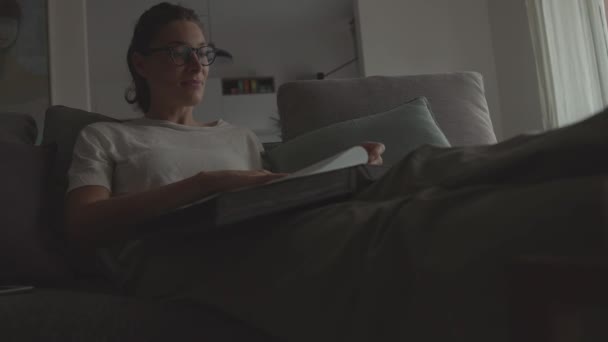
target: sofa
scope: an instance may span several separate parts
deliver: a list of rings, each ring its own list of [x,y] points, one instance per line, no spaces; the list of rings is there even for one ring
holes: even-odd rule
[[[107,266],[95,255],[87,255],[72,248],[62,235],[61,222],[67,171],[75,139],[80,129],[88,124],[99,121],[114,121],[111,117],[62,106],[53,106],[47,110],[44,128],[39,131],[31,117],[22,113],[0,113],[0,154],[6,162],[0,169],[1,188],[0,203],[0,285],[13,284],[34,285],[37,289],[28,293],[0,296],[0,340],[5,341],[154,341],[158,340],[273,341],[273,337],[249,327],[213,308],[185,302],[165,302],[139,299],[129,295],[110,275]],[[284,84],[278,91],[278,104],[284,145],[305,137],[312,142],[319,130],[355,120],[357,127],[371,123],[360,121],[376,114],[387,112],[413,99],[424,97],[421,106],[426,106],[433,115],[425,124],[437,125],[446,144],[454,146],[489,144],[496,143],[485,95],[482,76],[474,71],[442,74],[395,77],[374,77],[346,80],[301,81]],[[382,140],[383,126],[379,125],[375,136],[370,136],[368,140]],[[411,149],[429,142],[426,134]],[[268,155],[282,147],[268,145]],[[309,158],[316,159],[324,157],[320,151]],[[41,133],[42,144],[34,145]],[[388,164],[401,157],[394,155]],[[346,134],[353,139],[361,137]]]
[[[32,145],[36,138],[35,122],[29,116],[15,113],[1,113],[0,118],[0,153],[6,162],[0,169],[0,173],[5,181],[1,186],[0,211],[0,285],[32,285],[36,288],[29,292],[4,295],[0,292],[0,340],[8,342],[19,341],[186,341],[194,340],[229,341],[277,341],[273,337],[246,326],[237,320],[209,307],[205,307],[191,303],[163,303],[129,297],[108,278],[95,260],[70,249],[69,245],[51,223],[56,215],[51,215],[49,210],[61,207],[52,204],[60,198],[52,198],[49,183],[57,145],[39,146]]]

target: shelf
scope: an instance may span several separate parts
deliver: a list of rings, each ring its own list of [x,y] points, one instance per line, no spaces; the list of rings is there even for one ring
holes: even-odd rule
[[[275,82],[273,77],[250,77],[246,78],[228,78],[222,79],[222,95],[226,96],[247,95],[270,94],[275,93]]]

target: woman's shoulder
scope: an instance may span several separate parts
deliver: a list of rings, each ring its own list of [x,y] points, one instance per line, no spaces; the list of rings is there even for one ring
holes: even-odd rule
[[[242,135],[252,138],[257,139],[257,136],[255,132],[250,128],[243,125],[238,125],[232,124],[222,120],[221,123],[221,127],[226,129],[227,130],[231,130],[237,132]]]
[[[91,123],[82,128],[79,135],[88,136],[98,136],[111,137],[116,135],[120,135],[127,134],[131,130],[130,125],[127,125],[128,121],[101,121],[97,122]]]
[[[258,136],[254,131],[254,130],[248,127],[226,123],[226,127],[227,126],[231,129],[237,132],[242,136],[245,136],[250,144],[254,145],[259,149],[263,151],[263,145],[260,140]]]

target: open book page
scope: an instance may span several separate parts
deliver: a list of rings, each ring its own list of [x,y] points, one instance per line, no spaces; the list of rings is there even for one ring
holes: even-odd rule
[[[279,182],[301,177],[322,173],[344,168],[367,163],[369,157],[367,151],[361,146],[355,146],[326,159],[299,170],[283,178],[274,181],[266,184]]]
[[[245,190],[251,188],[263,186],[274,183],[281,182],[293,179],[331,171],[367,163],[369,157],[367,151],[361,146],[355,146],[326,159],[299,170],[287,176],[264,184],[234,190],[230,192],[236,192]],[[221,195],[221,193],[216,193],[216,194],[206,197],[186,206],[188,206],[207,201],[215,198]]]

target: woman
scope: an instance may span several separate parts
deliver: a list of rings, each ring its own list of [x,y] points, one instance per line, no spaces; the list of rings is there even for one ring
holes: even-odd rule
[[[84,129],[77,145],[70,186],[69,207],[70,234],[79,241],[97,242],[116,239],[128,233],[128,226],[167,211],[190,203],[214,193],[270,181],[283,176],[263,170],[260,155],[262,148],[253,132],[232,126],[221,120],[210,123],[195,122],[192,113],[194,106],[202,100],[209,67],[214,58],[213,48],[207,46],[197,17],[193,12],[179,7],[164,4],[152,8],[140,21],[128,52],[128,64],[135,83],[135,95],[131,102],[137,104],[145,114],[145,118],[124,124],[96,124]],[[370,162],[379,163],[382,145],[366,144],[371,151]],[[175,20],[170,16],[172,10],[179,19]],[[88,229],[78,229],[85,224]],[[110,169],[114,162],[117,169]],[[182,162],[191,158],[189,163]]]
[[[493,146],[464,149],[421,148],[396,165],[384,178],[349,201],[309,210],[246,222],[224,234],[197,237],[169,233],[162,239],[133,242],[117,247],[126,284],[136,295],[168,299],[184,299],[213,305],[273,335],[290,340],[378,340],[455,338],[500,340],[502,304],[495,296],[496,262],[507,255],[556,248],[575,218],[583,241],[596,239],[598,198],[590,196],[599,184],[596,175],[604,175],[608,165],[580,157],[581,151],[606,152],[606,114],[571,128],[537,136],[520,138]],[[84,128],[75,147],[67,199],[67,234],[80,245],[91,248],[124,241],[133,235],[134,225],[217,192],[266,182],[284,176],[261,170],[260,144],[251,132],[221,121],[200,124],[192,118],[192,108],[202,100],[209,65],[214,61],[213,50],[207,46],[195,12],[182,7],[163,3],[146,10],[137,23],[127,57],[135,88],[128,100],[141,108],[146,117],[126,123],[98,123]],[[381,163],[382,144],[368,143],[370,163]],[[535,207],[534,220],[512,214]],[[556,167],[541,169],[542,163],[555,163]],[[543,245],[529,244],[544,239]]]

